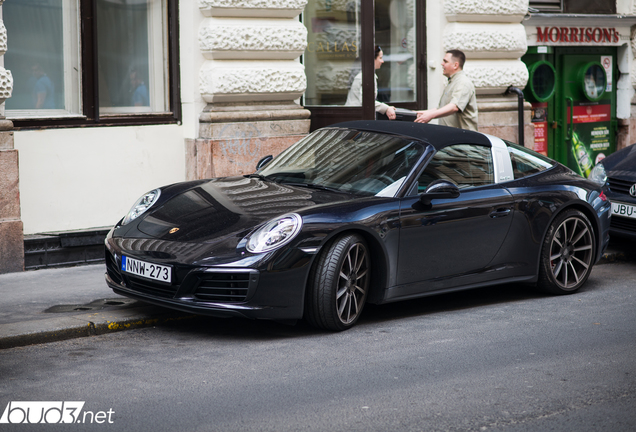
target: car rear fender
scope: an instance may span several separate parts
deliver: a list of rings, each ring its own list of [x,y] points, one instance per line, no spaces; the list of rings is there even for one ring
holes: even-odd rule
[[[589,203],[581,201],[575,201],[563,205],[559,210],[553,213],[549,222],[546,226],[542,237],[544,240],[553,221],[563,212],[570,209],[580,210],[589,220],[593,228],[596,247],[596,256],[594,262],[595,263],[599,261],[605,249],[606,245],[601,237],[603,232],[601,219],[600,221],[598,213]],[[537,260],[537,269],[540,261],[540,254]]]

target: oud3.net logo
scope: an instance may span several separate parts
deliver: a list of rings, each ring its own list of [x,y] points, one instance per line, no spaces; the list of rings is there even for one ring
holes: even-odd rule
[[[114,412],[112,408],[107,411],[93,411],[83,410],[85,403],[84,401],[12,401],[9,402],[0,418],[0,424],[71,424],[114,423],[113,416]]]

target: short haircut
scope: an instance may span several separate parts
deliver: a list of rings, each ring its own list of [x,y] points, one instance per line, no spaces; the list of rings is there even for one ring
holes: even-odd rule
[[[449,50],[445,52],[451,54],[453,58],[457,61],[458,61],[460,69],[463,69],[466,58],[465,54],[462,51],[453,49],[455,50]]]
[[[379,45],[375,45],[374,55],[374,59],[377,59],[380,53],[381,51],[382,53],[382,49]]]

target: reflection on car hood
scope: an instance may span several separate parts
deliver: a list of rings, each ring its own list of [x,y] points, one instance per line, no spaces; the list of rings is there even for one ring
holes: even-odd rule
[[[338,202],[354,198],[352,195],[310,189],[298,186],[292,186],[261,180],[257,178],[230,177],[211,180],[194,186],[171,198],[162,205],[143,216],[138,226],[139,231],[151,237],[166,240],[188,242],[199,242],[220,241],[228,236],[243,236],[256,226],[279,215],[295,211],[301,208],[319,204]]]
[[[627,180],[632,180],[636,181],[636,145],[632,145],[615,153],[602,160],[608,176],[611,177]]]

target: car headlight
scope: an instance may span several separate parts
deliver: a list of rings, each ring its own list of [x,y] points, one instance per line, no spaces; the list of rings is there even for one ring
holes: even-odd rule
[[[603,164],[599,163],[594,166],[588,178],[588,179],[602,186],[607,182],[607,176],[606,171]]]
[[[249,252],[256,253],[268,252],[277,248],[291,241],[299,232],[302,226],[302,219],[298,214],[292,213],[271,220],[262,226],[249,236],[246,247]]]
[[[161,194],[161,189],[156,189],[145,194],[135,203],[131,209],[127,214],[123,220],[122,225],[126,225],[127,224],[141,215],[148,210],[151,206],[155,204],[159,198]]]

